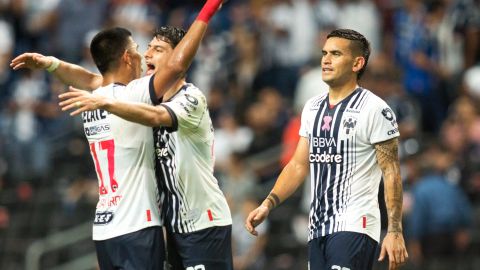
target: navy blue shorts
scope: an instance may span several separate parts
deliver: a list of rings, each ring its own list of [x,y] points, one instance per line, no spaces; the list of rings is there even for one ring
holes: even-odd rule
[[[309,253],[309,270],[371,270],[375,256],[378,243],[367,235],[365,234],[353,232],[338,232],[333,234],[311,240],[308,245]]]
[[[112,270],[116,269],[133,270],[143,269],[147,270],[164,270],[165,249],[162,226],[154,226],[145,229],[105,240],[99,241],[94,241],[100,270]]]
[[[231,239],[231,226],[212,227],[195,232],[182,234],[178,233],[172,233],[167,231],[167,260],[171,270],[233,270],[232,248]]]

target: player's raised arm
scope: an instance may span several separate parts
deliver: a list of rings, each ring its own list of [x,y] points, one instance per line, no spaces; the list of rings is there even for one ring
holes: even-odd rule
[[[196,19],[188,30],[186,34],[180,42],[175,48],[168,60],[165,67],[159,68],[155,74],[154,83],[155,92],[157,97],[161,97],[176,81],[184,76],[188,69],[200,45],[202,39],[206,31],[208,23],[212,17],[222,5],[223,0],[207,0]]]
[[[103,79],[101,75],[93,73],[80,66],[60,60],[51,56],[47,56],[37,53],[24,53],[11,60],[10,67],[14,70],[18,70],[24,68],[35,70],[42,69],[51,73],[62,82],[65,84],[88,90],[93,90],[101,86]]]
[[[309,171],[309,162],[308,158],[309,154],[309,147],[308,140],[304,137],[300,137],[296,150],[292,158],[282,171],[269,195],[267,197],[258,208],[250,212],[245,222],[245,228],[253,235],[257,235],[255,228],[265,220],[271,210],[277,206],[291,195],[305,179],[305,178]]]
[[[394,138],[381,143],[375,144],[376,154],[378,162],[382,171],[385,185],[385,195],[388,218],[388,230],[381,247],[380,261],[388,254],[389,260],[389,269],[392,270],[396,269],[401,265],[405,263],[408,257],[403,236],[402,221],[402,204],[403,200],[402,189],[402,181],[400,175],[400,168],[398,154],[398,139]]]

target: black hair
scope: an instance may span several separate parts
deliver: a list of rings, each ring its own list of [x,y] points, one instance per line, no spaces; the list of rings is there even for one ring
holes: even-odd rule
[[[103,30],[96,34],[92,40],[90,46],[90,51],[93,59],[98,69],[102,75],[118,66],[119,60],[127,48],[129,41],[129,39],[132,35],[130,31],[124,28],[118,27]]]
[[[175,27],[171,26],[163,26],[161,27],[156,29],[153,33],[154,37],[158,38],[168,43],[173,47],[171,48],[175,48],[185,35],[186,31],[180,28]]]
[[[361,55],[365,59],[365,63],[363,67],[359,71],[356,78],[360,79],[364,72],[366,68],[369,58],[371,51],[369,42],[363,35],[356,31],[349,29],[336,29],[328,34],[327,39],[332,37],[336,37],[350,40],[351,45],[350,47],[354,55]]]

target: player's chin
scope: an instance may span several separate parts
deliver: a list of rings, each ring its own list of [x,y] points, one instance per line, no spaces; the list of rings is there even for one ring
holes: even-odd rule
[[[155,72],[155,70],[153,69],[147,69],[145,74],[148,76],[154,74]]]

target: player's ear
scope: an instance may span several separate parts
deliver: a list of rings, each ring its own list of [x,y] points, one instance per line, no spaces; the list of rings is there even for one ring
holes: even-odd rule
[[[127,51],[129,50],[125,50],[122,56],[122,61],[126,63],[127,65],[131,65],[132,61],[132,58],[129,52]]]
[[[352,70],[355,72],[357,72],[361,70],[364,67],[365,63],[365,58],[361,56],[357,57],[355,57],[353,64]]]

